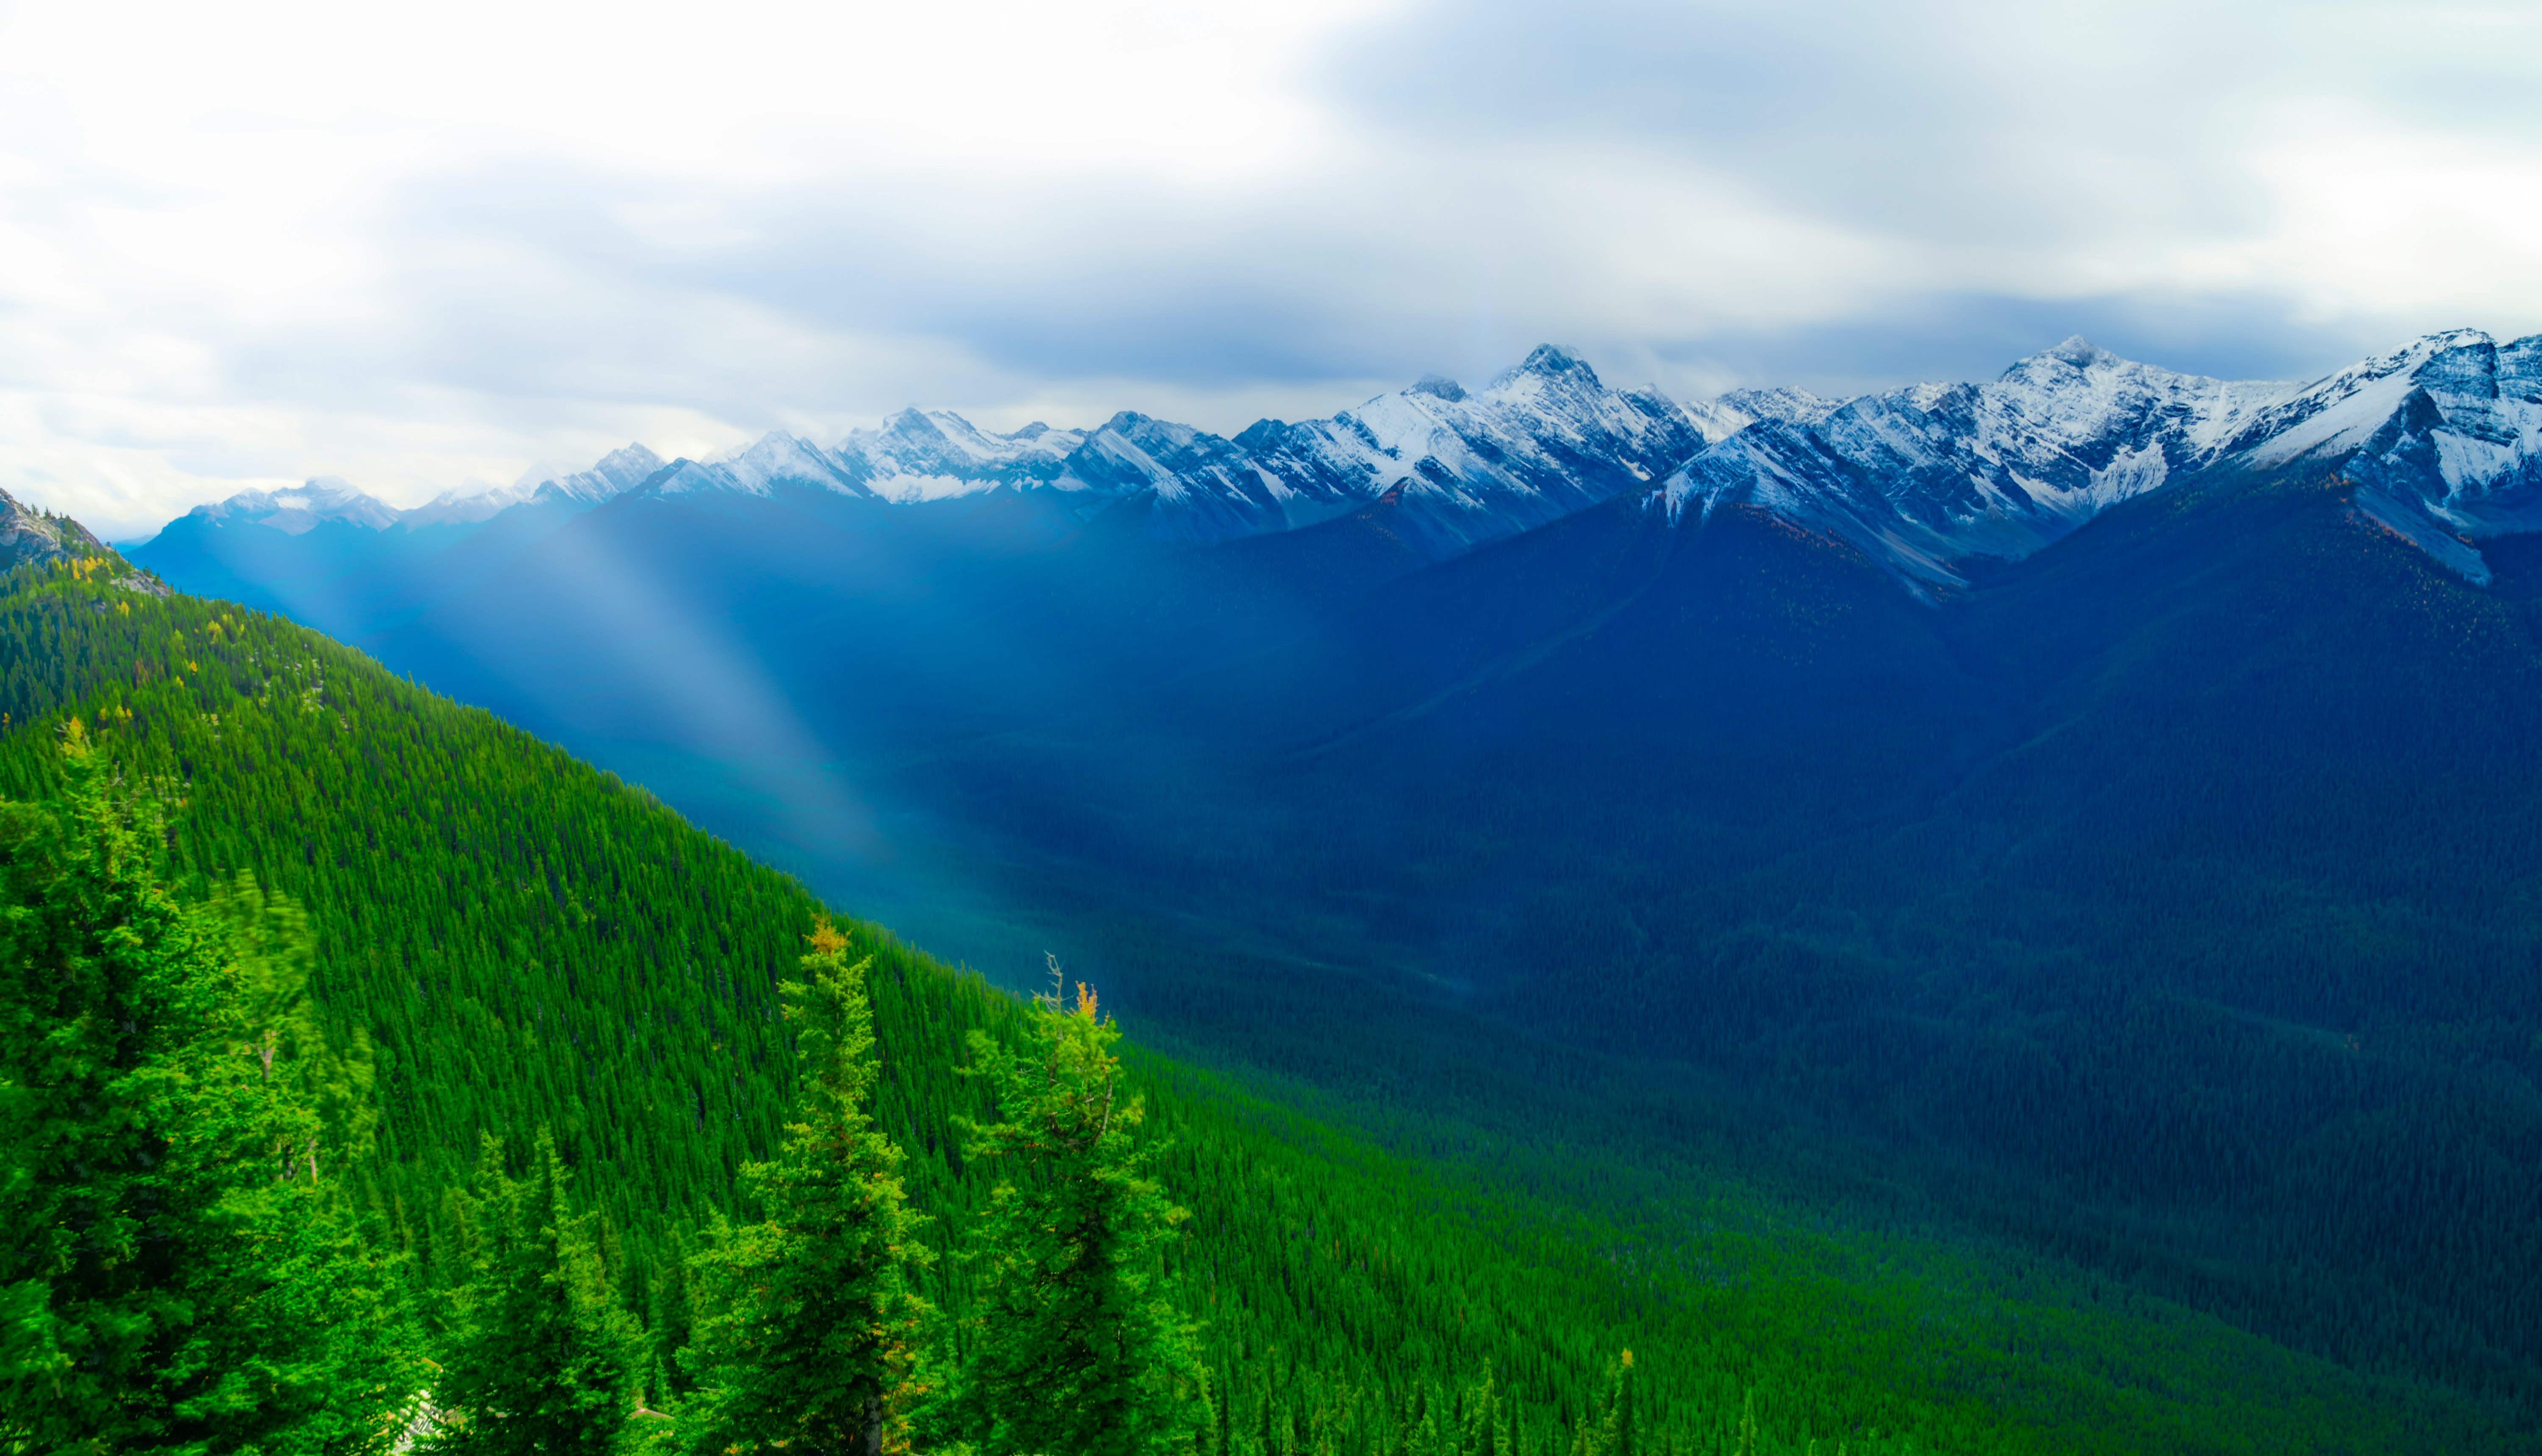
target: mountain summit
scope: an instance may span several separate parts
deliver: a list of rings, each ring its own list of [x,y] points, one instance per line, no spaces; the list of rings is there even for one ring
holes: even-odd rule
[[[1847,541],[1921,595],[1965,584],[1959,565],[1972,557],[2020,558],[2055,541],[2112,505],[2205,471],[2256,472],[2297,467],[2350,475],[2359,508],[2479,583],[2489,575],[2469,538],[2542,528],[2542,335],[2503,347],[2473,329],[2430,336],[2309,384],[2217,381],[2129,361],[2078,336],[2016,363],[1991,384],[1920,385],[1859,398],[1821,412],[1811,407],[1754,408],[1749,421],[1689,460],[1667,481],[1669,511],[1704,517],[1724,504],[1746,504]]]
[[[331,523],[369,531],[476,528],[524,504],[561,518],[626,495],[668,501],[808,490],[897,507],[931,507],[1004,491],[1055,502],[1082,523],[1105,516],[1165,546],[1203,546],[1359,516],[1412,561],[1441,561],[1623,496],[1658,491],[1671,520],[1703,522],[1725,505],[1753,509],[1849,544],[1920,598],[1961,588],[1972,559],[2020,559],[2115,505],[2192,477],[2297,470],[2344,477],[2361,516],[2402,535],[2476,584],[2489,580],[2481,539],[2542,529],[2542,335],[2505,344],[2466,328],[2433,334],[2310,383],[2222,381],[2131,361],[2078,335],[2016,362],[1991,382],[1920,384],[1840,400],[1790,388],[1742,390],[1684,406],[1654,389],[1610,389],[1577,350],[1545,343],[1477,390],[1436,374],[1319,421],[1261,420],[1232,438],[1127,409],[1090,429],[983,430],[955,412],[907,409],[826,447],[779,430],[711,459],[668,461],[633,444],[577,473],[399,511],[332,476],[279,492],[246,491],[189,513],[196,530],[260,525],[296,538]]]
[[[1432,560],[1543,524],[1658,477],[1702,444],[1705,436],[1687,411],[1655,389],[1611,391],[1578,352],[1548,343],[1475,393],[1437,375],[1320,421],[1260,420],[1233,439],[1135,411],[1120,411],[1092,430],[1059,430],[1037,423],[1009,435],[988,433],[953,412],[907,409],[827,449],[780,431],[713,461],[678,461],[643,487],[662,497],[717,491],[761,496],[787,484],[915,505],[1001,490],[1054,492],[1086,518],[1119,507],[1138,513],[1141,533],[1157,541],[1196,546],[1305,527],[1383,502],[1399,536]]]
[[[275,491],[252,490],[239,492],[217,503],[195,507],[188,516],[207,522],[261,525],[291,536],[302,535],[330,522],[373,530],[384,530],[398,522],[401,512],[336,476],[316,476],[297,486]]]

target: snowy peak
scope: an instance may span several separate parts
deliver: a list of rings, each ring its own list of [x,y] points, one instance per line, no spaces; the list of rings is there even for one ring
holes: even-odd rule
[[[298,486],[276,491],[250,490],[239,492],[220,502],[194,508],[190,515],[218,522],[263,525],[290,535],[302,535],[330,521],[379,531],[396,523],[400,512],[336,476],[317,476]]]
[[[1832,407],[1797,392],[1743,392],[1692,411],[1709,442],[1668,479],[1669,510],[1701,518],[1723,503],[1751,504],[1851,542],[1920,594],[1961,584],[1960,563],[1974,557],[2020,558],[2115,504],[2203,472],[2264,473],[2294,467],[2346,473],[2359,507],[2477,582],[2488,578],[2472,543],[2484,535],[2542,529],[2542,336],[2502,346],[2476,329],[2435,333],[2309,384],[2217,381],[2131,361],[2077,336],[2017,362],[1990,384],[1926,384],[1859,398]]]
[[[1610,390],[1577,350],[1545,343],[1475,392],[1438,374],[1321,421],[1261,420],[1233,439],[1136,411],[1121,411],[1093,430],[1058,429],[1037,421],[1010,433],[989,431],[950,411],[906,408],[828,447],[778,430],[710,459],[665,461],[638,444],[614,453],[586,472],[470,496],[449,493],[402,517],[409,526],[479,523],[515,504],[564,501],[592,504],[634,492],[649,498],[769,495],[800,488],[908,506],[1007,490],[1055,492],[1081,520],[1118,508],[1137,513],[1138,530],[1156,540],[1196,545],[1305,527],[1372,506],[1386,512],[1383,529],[1422,555],[1439,558],[1553,520],[1626,490],[1645,490],[1707,442],[1694,417],[1656,389]],[[269,496],[252,491],[204,511],[303,532],[323,518],[384,528],[402,515],[336,481]]]
[[[2296,391],[2250,422],[2226,448],[2254,465],[2281,465],[2304,459],[2328,460],[2364,447],[2420,394],[2438,411],[2453,410],[2476,432],[2501,400],[2500,360],[2535,342],[2524,339],[2503,351],[2484,331],[2463,329],[2429,335],[2401,349],[2357,363]],[[2520,402],[2513,392],[2521,386],[2510,371],[2505,403]]]
[[[1426,553],[1442,555],[1545,522],[1628,488],[1645,488],[1704,442],[1686,411],[1654,390],[1609,391],[1577,351],[1545,344],[1477,392],[1437,375],[1325,420],[1296,424],[1264,419],[1233,439],[1134,410],[1122,410],[1092,430],[1057,430],[1039,422],[1006,435],[983,430],[954,412],[905,409],[826,450],[780,435],[712,463],[683,462],[651,488],[664,495],[719,489],[761,493],[787,481],[913,505],[1000,489],[1060,492],[1082,517],[1133,502],[1144,534],[1169,543],[1202,544],[1311,525],[1385,499],[1403,538]]]
[[[1734,407],[1754,420],[1687,461],[1667,482],[1670,510],[1707,515],[1723,503],[1750,503],[1849,541],[1920,593],[1961,584],[1957,563],[1973,556],[2019,558],[2053,542],[2112,504],[2159,487],[2212,456],[2217,442],[2288,391],[2286,385],[2238,385],[2135,363],[2075,337],[2020,361],[1988,384],[1925,384],[1859,398],[1832,407],[1814,397],[1749,397]]]
[[[399,529],[412,531],[434,526],[477,524],[531,498],[535,488],[524,482],[505,487],[496,487],[465,494],[455,490],[445,491],[423,505],[401,512],[394,525]]]
[[[1505,392],[1518,387],[1528,378],[1566,382],[1578,388],[1594,391],[1603,388],[1599,378],[1583,356],[1569,347],[1546,343],[1535,347],[1517,365],[1495,377],[1488,389]]]
[[[1925,383],[1841,400],[1791,388],[1738,390],[1686,406],[1652,389],[1610,389],[1577,350],[1545,343],[1475,391],[1435,373],[1319,421],[1261,420],[1232,438],[1128,409],[1091,429],[984,430],[953,411],[907,408],[826,447],[780,430],[710,459],[666,462],[638,443],[614,452],[583,472],[399,511],[332,476],[280,491],[244,491],[193,515],[302,535],[327,522],[372,529],[479,524],[519,503],[588,506],[636,491],[653,498],[813,491],[907,506],[1007,491],[1047,492],[1083,521],[1107,512],[1157,541],[1198,545],[1296,529],[1358,513],[1414,554],[1435,561],[1623,495],[1657,492],[1672,521],[1705,520],[1722,505],[1752,506],[1851,543],[1920,595],[1958,587],[1972,558],[2019,559],[2115,505],[2194,476],[2302,470],[2342,478],[2359,509],[2477,582],[2488,579],[2477,543],[2492,535],[2542,530],[2542,334],[2503,344],[2475,329],[2433,333],[2307,384],[2220,381],[2132,361],[2076,335],[2014,363],[1987,383]]]
[[[1055,430],[1038,421],[1007,436],[983,430],[957,413],[907,408],[885,420],[879,429],[851,433],[837,452],[865,489],[887,500],[903,503],[951,498],[983,492],[1007,484],[1046,481],[1057,475],[1059,463],[1084,439],[1084,432]]]
[[[568,501],[597,505],[641,483],[666,464],[655,452],[639,443],[633,443],[609,454],[584,472],[541,481],[528,498],[539,502]]]
[[[2485,584],[2491,575],[2476,546],[2481,538],[2542,530],[2542,334],[2501,345],[2484,331],[2460,329],[2429,335],[2397,351],[2366,360],[2303,388],[2253,420],[2228,446],[2229,461],[2245,469],[2307,468],[2338,471],[2355,487],[2357,509],[2434,554],[2467,579]]]
[[[640,444],[631,444],[605,457],[588,471],[544,479],[535,469],[511,485],[464,495],[450,490],[422,506],[400,513],[399,528],[411,531],[435,525],[477,525],[516,505],[527,503],[596,505],[636,484],[662,466],[659,456]]]
[[[1645,488],[1705,442],[1689,413],[1656,390],[1609,390],[1576,351],[1547,343],[1474,393],[1436,375],[1324,420],[1293,424],[1264,420],[1234,438],[1261,473],[1275,481],[1284,519],[1294,525],[1387,500],[1394,536],[1428,556],[1439,557],[1548,522],[1627,490]]]
[[[1457,381],[1435,373],[1423,375],[1406,393],[1432,396],[1453,402],[1460,401],[1468,398],[1467,393]]]
[[[779,485],[791,485],[855,495],[869,494],[847,464],[815,445],[783,431],[771,431],[750,445],[719,455],[704,465],[727,491],[758,496],[771,496]],[[694,481],[708,478],[704,473],[687,477]]]
[[[423,505],[401,511],[335,476],[316,476],[298,486],[276,491],[247,490],[188,512],[190,517],[223,524],[260,525],[297,537],[329,522],[377,531],[478,525],[519,504],[564,501],[592,506],[636,485],[662,467],[659,457],[641,444],[631,444],[605,457],[588,471],[535,482],[533,473],[512,485],[468,491],[448,490]]]
[[[1149,536],[1196,545],[1291,528],[1324,516],[1277,473],[1266,470],[1247,447],[1212,432],[1124,410],[1084,437],[1052,484],[1101,500],[1124,499],[1153,492],[1143,527]]]
[[[2030,365],[2052,360],[2078,369],[2086,369],[2096,366],[2124,366],[2128,361],[2092,343],[2081,334],[2074,334],[2040,354],[2016,363],[2007,370],[2008,374]]]
[[[1687,404],[1686,411],[1708,444],[1716,443],[1760,420],[1782,420],[1815,425],[1847,401],[1829,398],[1802,389],[1779,387],[1763,389],[1745,389],[1728,392],[1711,401]]]

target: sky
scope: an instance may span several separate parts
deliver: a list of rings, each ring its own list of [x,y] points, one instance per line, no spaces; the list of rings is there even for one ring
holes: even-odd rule
[[[1478,383],[1544,340],[1577,346],[1607,378],[1695,399],[1757,383],[1848,393],[1927,379],[1982,378],[2076,331],[2137,359],[2224,377],[2307,378],[2439,328],[2542,331],[2542,5],[2518,4],[1937,3],[1311,0],[1220,4],[1110,0],[655,3],[20,0],[0,4],[0,487],[122,541],[231,492],[337,474],[397,505],[578,469],[628,440],[700,456],[780,428],[827,441],[908,404],[956,409],[991,427],[1092,424],[1125,407],[1232,433],[1258,416],[1321,416],[1433,371]]]

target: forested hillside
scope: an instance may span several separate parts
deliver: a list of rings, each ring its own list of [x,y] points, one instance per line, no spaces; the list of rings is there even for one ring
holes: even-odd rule
[[[794,1046],[777,998],[824,909],[799,885],[691,828],[649,795],[281,619],[199,599],[140,594],[111,555],[12,574],[0,603],[0,794],[39,802],[61,792],[63,725],[74,717],[126,783],[169,803],[168,867],[181,896],[208,896],[241,874],[306,908],[316,950],[311,985],[332,1042],[373,1048],[377,1141],[336,1177],[424,1289],[467,1278],[467,1201],[484,1134],[503,1137],[515,1171],[536,1182],[533,1149],[552,1135],[576,1197],[599,1211],[609,1293],[650,1351],[638,1396],[680,1412],[691,1299],[683,1263],[715,1213],[753,1218],[742,1167],[774,1155],[796,1087]],[[1502,1149],[1510,1178],[1407,1159],[1188,1066],[1134,1054],[1157,1173],[1191,1217],[1161,1256],[1160,1286],[1198,1325],[1214,1400],[1199,1449],[1228,1452],[1979,1451],[2499,1448],[2515,1439],[2492,1415],[2427,1389],[2372,1383],[2058,1266],[1917,1230],[1873,1233],[1719,1187],[1700,1207],[1526,1195],[1531,1184],[1596,1188],[1607,1175],[1550,1147]],[[922,1292],[956,1323],[981,1296],[979,1265],[961,1258],[993,1204],[962,1125],[996,1116],[968,1033],[1012,1046],[1026,1019],[1020,1002],[862,923],[846,921],[846,957],[864,959],[882,1063],[872,1105],[937,1251]],[[1434,1140],[1472,1145],[1443,1123]]]

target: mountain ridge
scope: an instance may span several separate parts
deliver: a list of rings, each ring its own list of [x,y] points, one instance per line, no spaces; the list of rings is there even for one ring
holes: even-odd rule
[[[331,475],[282,491],[248,490],[187,513],[201,526],[261,525],[296,537],[331,522],[369,531],[474,530],[521,505],[568,515],[640,489],[668,499],[809,489],[906,507],[936,507],[1002,490],[1049,494],[1081,518],[1126,511],[1146,538],[1183,548],[1295,531],[1376,508],[1412,558],[1438,561],[1624,494],[1657,489],[1674,519],[1735,500],[1852,543],[1919,598],[1963,588],[1973,558],[2021,559],[2115,503],[2208,471],[2348,470],[2359,484],[2358,509],[2478,584],[2488,580],[2477,540],[2542,528],[2542,334],[2503,343],[2476,329],[2436,332],[2310,382],[2223,381],[2131,361],[2076,336],[2014,363],[1988,383],[1923,383],[1838,400],[1794,388],[1746,389],[1682,405],[1653,388],[1610,389],[1577,351],[1545,343],[1475,392],[1437,375],[1315,421],[1260,420],[1231,438],[1127,409],[1088,429],[984,430],[952,411],[905,409],[829,447],[780,431],[703,460],[666,460],[636,443],[584,472],[398,510]]]

